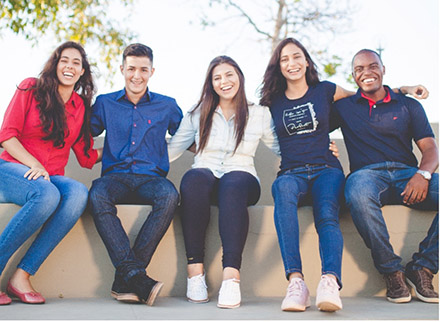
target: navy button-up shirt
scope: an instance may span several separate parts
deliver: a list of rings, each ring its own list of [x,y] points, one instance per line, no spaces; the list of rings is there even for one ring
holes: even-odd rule
[[[412,150],[412,140],[417,141],[426,137],[434,137],[434,135],[422,105],[414,99],[401,94],[394,93],[387,85],[386,88],[391,96],[389,100],[380,100],[373,105],[371,111],[369,101],[362,96],[360,90],[353,96],[335,102],[332,117],[332,128],[341,127],[350,162],[350,170],[353,172],[367,165],[389,161],[402,163],[413,167],[417,167],[417,160]]]
[[[167,131],[172,135],[176,132],[182,118],[182,112],[175,99],[155,93],[147,91],[138,103],[134,104],[127,99],[124,89],[120,91],[98,96],[94,105],[91,119],[92,131],[93,136],[97,136],[106,130],[102,163],[102,175],[110,173],[124,173],[145,174],[157,176],[166,176],[169,170],[168,152],[165,137]]]

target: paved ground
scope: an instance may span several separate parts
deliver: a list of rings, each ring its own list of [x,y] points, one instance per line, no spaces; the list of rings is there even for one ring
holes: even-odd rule
[[[205,304],[193,304],[180,297],[161,297],[157,299],[155,306],[151,307],[141,304],[126,304],[118,302],[110,298],[54,299],[48,299],[45,305],[27,305],[15,301],[10,305],[0,307],[0,320],[439,320],[439,305],[423,303],[415,299],[406,304],[393,304],[380,297],[364,298],[343,298],[343,310],[333,313],[327,313],[321,312],[314,306],[301,313],[285,312],[280,311],[281,298],[250,298],[244,299],[240,308],[228,310],[216,308],[216,300]]]

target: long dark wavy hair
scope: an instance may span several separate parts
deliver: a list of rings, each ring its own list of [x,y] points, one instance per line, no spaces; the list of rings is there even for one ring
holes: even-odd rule
[[[233,99],[233,103],[235,107],[235,123],[234,127],[236,139],[234,154],[243,137],[248,118],[248,103],[246,98],[244,82],[245,82],[243,73],[237,63],[231,58],[227,56],[218,56],[211,61],[207,71],[200,99],[194,108],[190,113],[194,113],[197,109],[200,109],[200,117],[199,130],[200,134],[199,145],[196,153],[203,151],[208,141],[211,131],[214,112],[218,105],[220,99],[218,95],[215,91],[212,83],[213,71],[215,67],[221,64],[228,64],[233,67],[237,74],[240,82],[238,91],[236,95]]]
[[[287,83],[285,77],[281,74],[280,63],[281,51],[287,44],[292,43],[301,49],[305,56],[308,65],[306,71],[306,81],[308,86],[316,85],[319,81],[319,77],[316,64],[313,61],[310,55],[304,46],[297,40],[293,38],[286,38],[279,43],[275,49],[270,59],[263,78],[263,81],[260,87],[260,104],[269,107],[271,106],[274,98],[284,93],[287,88]]]
[[[47,135],[42,139],[53,141],[54,146],[60,148],[64,147],[65,143],[65,138],[69,132],[66,122],[65,105],[58,91],[59,81],[57,74],[57,66],[63,50],[71,48],[77,49],[81,55],[84,72],[74,86],[74,91],[77,92],[84,102],[85,110],[83,122],[80,133],[76,141],[83,138],[85,143],[84,151],[87,156],[91,143],[90,139],[91,133],[90,127],[91,107],[92,98],[95,93],[95,87],[90,66],[85,51],[81,45],[75,42],[68,41],[56,48],[46,63],[37,80],[35,87],[30,89],[34,89],[35,97],[38,103],[39,115],[43,130]]]

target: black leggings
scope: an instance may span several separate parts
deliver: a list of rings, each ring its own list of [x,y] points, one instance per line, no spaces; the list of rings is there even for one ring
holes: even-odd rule
[[[219,228],[223,251],[223,268],[228,267],[240,269],[243,251],[247,236],[249,225],[249,218],[247,206],[256,204],[260,196],[260,186],[256,178],[249,173],[242,171],[233,171],[226,174],[219,179],[214,176],[210,169],[203,168],[198,168],[187,171],[182,179],[180,188],[182,209],[181,214],[184,239],[188,264],[203,263],[204,253],[205,236],[210,217],[210,204],[218,205],[219,211]]]

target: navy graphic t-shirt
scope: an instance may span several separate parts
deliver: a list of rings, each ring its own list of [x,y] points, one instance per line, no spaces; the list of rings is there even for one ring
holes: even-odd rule
[[[279,97],[274,99],[270,109],[274,122],[280,146],[281,154],[281,173],[287,170],[303,166],[307,164],[325,164],[329,166],[342,169],[338,160],[329,149],[329,124],[330,112],[336,88],[335,84],[327,81],[323,81],[314,86],[311,86],[302,98],[291,100],[286,97],[284,93]]]

